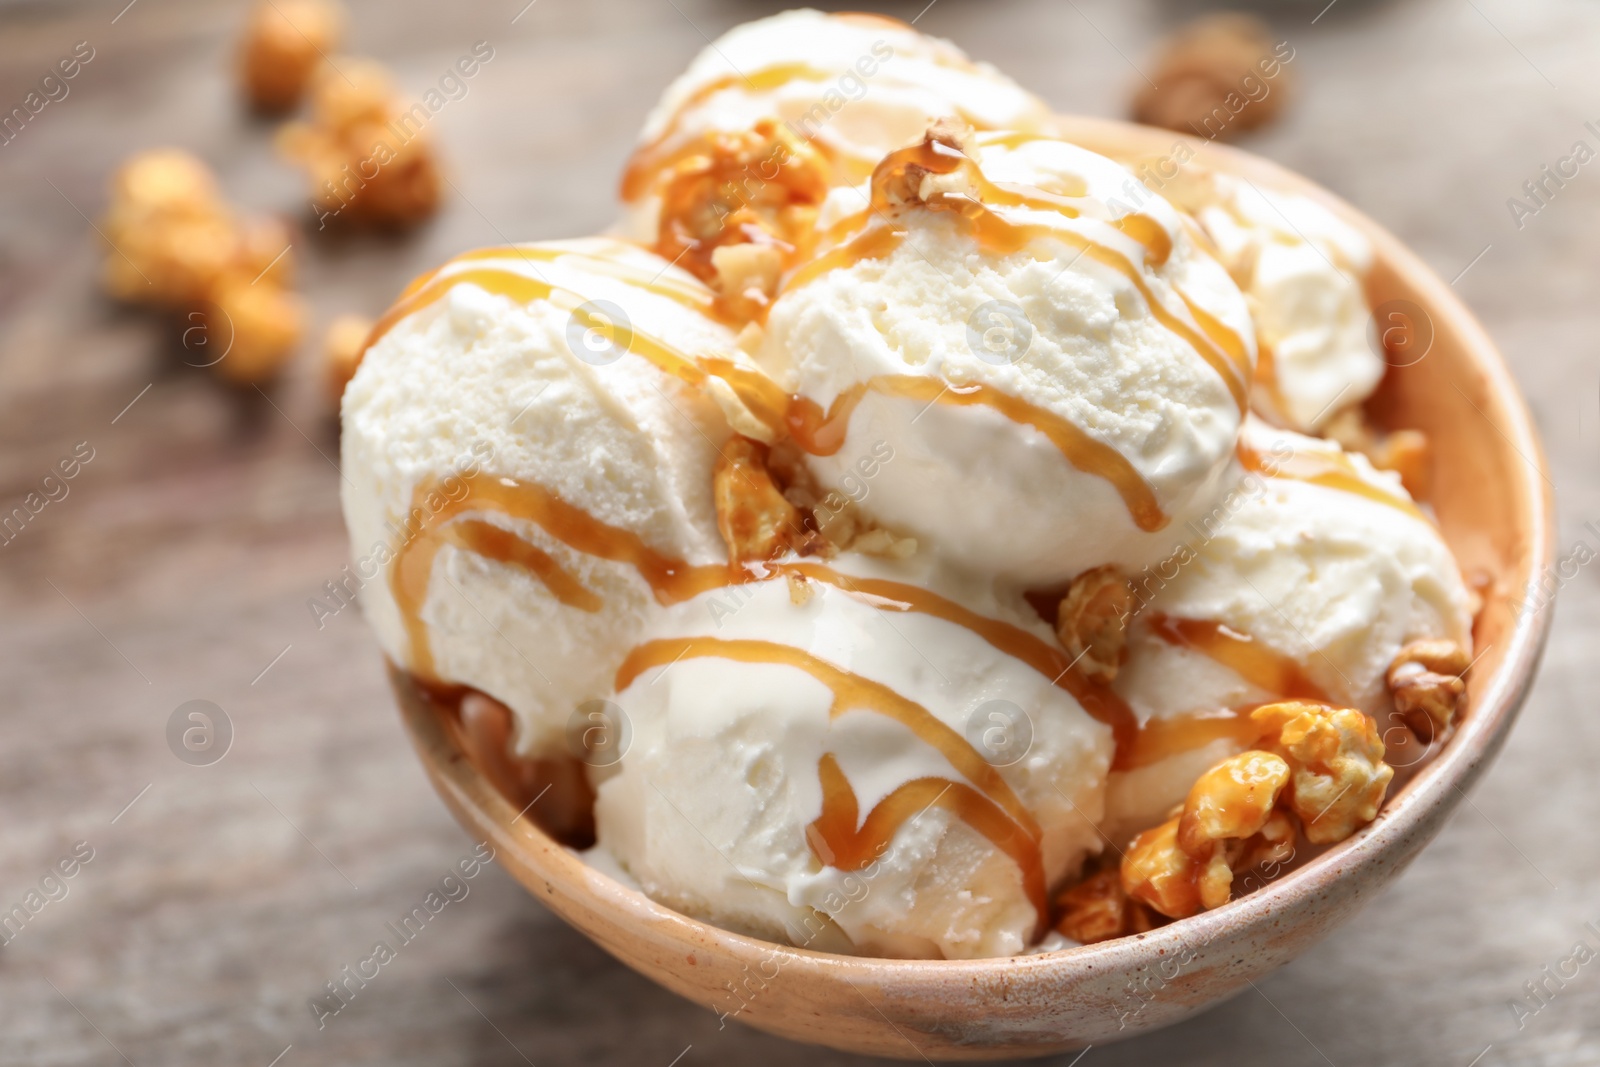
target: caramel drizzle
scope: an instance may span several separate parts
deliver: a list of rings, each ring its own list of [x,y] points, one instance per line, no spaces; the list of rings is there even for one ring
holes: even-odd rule
[[[828,584],[882,611],[919,613],[944,620],[974,633],[995,649],[1026,664],[1074,697],[1090,716],[1110,727],[1119,752],[1130,746],[1138,725],[1131,709],[1110,690],[1094,684],[1073,669],[1063,650],[1016,625],[983,616],[919,586],[885,579],[848,576],[822,564],[810,562],[764,563],[741,569],[721,564],[691,565],[654,551],[634,533],[611,526],[564,502],[541,486],[483,474],[462,478],[468,490],[458,501],[443,497],[434,483],[418,485],[413,506],[421,510],[431,495],[446,501],[396,553],[390,569],[390,584],[409,636],[414,672],[431,679],[434,671],[426,627],[420,615],[428,590],[434,558],[447,542],[524,571],[545,584],[560,602],[587,612],[597,610],[603,602],[547,554],[517,535],[485,521],[460,518],[474,512],[489,512],[535,523],[557,541],[581,553],[632,566],[662,605],[677,603],[707,591],[789,575]]]
[[[953,406],[986,406],[1044,434],[1075,468],[1111,481],[1141,530],[1160,530],[1169,521],[1148,484],[1121,453],[1091,436],[1069,421],[988,385],[948,386],[938,379],[918,375],[882,376],[851,387],[826,410],[807,398],[788,395],[761,371],[712,354],[694,357],[636,329],[629,330],[628,349],[691,386],[702,387],[709,377],[721,378],[759,421],[775,430],[785,429],[803,449],[817,455],[834,455],[844,443],[851,415],[866,391]],[[368,339],[369,346],[405,317],[438,300],[455,285],[468,283],[524,303],[551,299],[559,293],[576,306],[580,297],[541,280],[503,268],[477,267],[437,277],[418,285],[379,320]],[[591,328],[609,329],[610,323],[585,320]]]
[[[396,552],[389,573],[390,586],[410,641],[412,670],[426,679],[434,680],[434,660],[421,611],[427,596],[434,560],[441,546],[457,539],[447,528],[460,516],[473,512],[488,512],[535,523],[557,541],[585,554],[632,566],[648,584],[659,603],[672,604],[730,583],[727,565],[693,566],[650,549],[636,534],[605,524],[538,485],[480,474],[461,478],[469,490],[458,499],[445,498],[435,483],[423,483],[416,488],[413,516],[432,495],[445,500],[416,530]],[[513,536],[486,533],[481,522],[464,535],[473,550],[499,562],[519,567],[549,585],[549,575],[559,573],[551,592],[564,602],[585,610],[599,599],[543,552]]]
[[[1420,521],[1430,522],[1413,501],[1364,477],[1345,453],[1295,451],[1287,456],[1265,455],[1241,438],[1237,448],[1238,459],[1247,471],[1265,474],[1269,477],[1303,482],[1357,495],[1399,510]]]
[[[1235,630],[1220,622],[1155,614],[1148,620],[1152,631],[1169,643],[1198,652],[1228,668],[1254,686],[1282,698],[1326,702],[1328,697],[1324,690],[1307,675],[1298,661],[1266,646],[1251,636]]]
[[[1183,320],[1159,299],[1134,264],[1123,254],[1069,228],[1033,223],[1011,222],[990,206],[1029,209],[1072,219],[1081,215],[1068,198],[1021,186],[991,182],[972,159],[956,149],[931,139],[889,154],[872,173],[872,206],[831,228],[830,236],[860,230],[856,237],[800,269],[785,286],[785,291],[806,284],[829,270],[889,254],[905,237],[905,232],[886,222],[879,225],[889,236],[870,237],[873,221],[903,207],[892,195],[925,172],[943,175],[959,172],[976,195],[940,191],[920,203],[928,210],[947,213],[961,223],[980,246],[1001,255],[1032,249],[1042,258],[1056,258],[1042,243],[1052,239],[1079,249],[1081,254],[1119,273],[1140,293],[1151,313],[1165,328],[1185,341],[1221,378],[1242,414],[1247,408],[1251,367],[1247,345],[1241,336],[1198,307],[1174,286],[1198,328]],[[1150,216],[1132,213],[1111,223],[1143,246],[1145,261],[1153,267],[1165,262],[1172,249],[1170,233]]]
[[[1146,531],[1161,530],[1169,521],[1149,484],[1118,450],[1097,440],[1069,420],[987,384],[952,385],[938,378],[919,375],[884,375],[854,385],[839,395],[826,410],[808,398],[794,397],[788,410],[787,427],[791,437],[806,451],[816,455],[834,455],[845,441],[851,415],[867,392],[951,406],[981,406],[995,410],[1012,421],[1033,428],[1045,436],[1076,469],[1107,480],[1120,495],[1137,527]]]
[[[1219,622],[1155,614],[1148,619],[1151,631],[1172,645],[1192,649],[1231,670],[1252,685],[1282,699],[1302,699],[1326,704],[1328,698],[1323,689],[1308,677],[1300,663]],[[1258,703],[1163,719],[1153,719],[1142,726],[1125,766],[1129,768],[1145,766],[1224,738],[1246,747],[1261,739],[1261,729],[1249,716]]]
[[[788,666],[804,671],[832,691],[831,720],[853,710],[865,710],[899,722],[949,761],[967,782],[922,778],[903,783],[869,813],[858,828],[858,801],[831,753],[825,754],[818,768],[824,794],[821,816],[807,828],[807,839],[824,862],[845,870],[860,869],[882,855],[900,828],[932,805],[950,810],[1017,863],[1026,891],[1042,924],[1047,913],[1039,824],[1001,775],[957,732],[919,704],[874,681],[842,669],[799,648],[765,641],[697,637],[651,641],[634,648],[617,672],[615,687],[620,693],[646,670],[667,666],[686,658],[714,657],[745,663]]]

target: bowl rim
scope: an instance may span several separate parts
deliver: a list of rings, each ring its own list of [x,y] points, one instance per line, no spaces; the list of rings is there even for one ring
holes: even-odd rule
[[[1470,714],[1441,749],[1389,798],[1373,823],[1265,885],[1218,908],[1138,934],[1085,945],[1012,956],[929,960],[847,955],[785,945],[730,931],[677,911],[593,867],[524,818],[475,769],[434,715],[423,711],[431,702],[402,669],[389,665],[396,690],[414,692],[421,700],[400,700],[404,720],[437,786],[448,785],[476,823],[499,827],[510,839],[532,847],[529,866],[540,868],[547,889],[552,879],[584,884],[663,944],[675,928],[705,948],[721,949],[745,964],[780,959],[782,966],[819,973],[846,966],[865,984],[915,996],[915,985],[983,977],[1000,967],[1017,978],[1038,978],[1043,972],[1124,969],[1205,945],[1246,928],[1270,923],[1289,905],[1333,879],[1345,880],[1382,863],[1428,822],[1428,815],[1462,797],[1501,748],[1532,684],[1552,623],[1553,599],[1515,614],[1502,641],[1505,649],[1487,683],[1477,691]],[[1059,115],[1062,138],[1100,152],[1105,141],[1139,138],[1221,157],[1222,165],[1206,165],[1314,198],[1354,225],[1373,242],[1376,261],[1387,261],[1419,294],[1426,308],[1446,308],[1473,366],[1485,377],[1506,441],[1536,469],[1526,497],[1529,538],[1526,552],[1528,575],[1546,571],[1555,555],[1554,500],[1544,453],[1525,402],[1496,346],[1462,301],[1425,263],[1378,223],[1311,180],[1252,153],[1183,134],[1114,120]]]

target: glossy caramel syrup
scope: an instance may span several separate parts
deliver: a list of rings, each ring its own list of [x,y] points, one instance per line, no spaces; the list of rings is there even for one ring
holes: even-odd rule
[[[1415,503],[1402,494],[1390,491],[1364,477],[1347,454],[1297,450],[1286,456],[1265,455],[1241,438],[1237,448],[1238,459],[1246,470],[1275,478],[1299,481],[1357,495],[1399,510],[1420,521],[1433,524]]]
[[[1297,660],[1269,648],[1252,637],[1232,629],[1219,622],[1154,614],[1147,619],[1151,631],[1169,643],[1203,654],[1278,699],[1298,699],[1326,703],[1327,694],[1310,678]],[[1249,717],[1258,704],[1159,719],[1152,719],[1140,729],[1128,766],[1144,766],[1225,738],[1246,747],[1261,739],[1261,729]]]
[[[434,663],[421,610],[427,596],[434,559],[442,545],[463,535],[481,555],[523,569],[550,586],[556,598],[584,610],[599,610],[600,599],[560,568],[550,556],[524,540],[479,521],[465,535],[452,534],[452,521],[468,513],[488,513],[534,522],[557,541],[585,554],[634,566],[661,603],[674,603],[730,583],[730,568],[725,565],[692,566],[654,551],[635,534],[603,523],[537,485],[481,474],[463,479],[469,490],[458,500],[446,500],[397,551],[389,570],[390,587],[409,636],[412,670],[426,680],[435,680]],[[415,492],[416,507],[428,514],[424,502],[431,496],[443,498],[435,485],[423,484]],[[550,585],[548,575],[556,575],[556,584]]]
[[[719,247],[747,243],[772,246],[787,267],[811,255],[815,237],[815,217],[834,182],[833,166],[816,146],[795,136],[775,120],[761,120],[752,130],[739,133],[712,131],[684,147],[656,183],[660,200],[656,239],[652,250],[714,287],[721,282],[713,257]],[[765,296],[752,307],[749,294],[722,293],[718,304],[731,316],[740,310],[765,317]]]
[[[1121,274],[1142,296],[1152,315],[1167,329],[1184,340],[1223,380],[1241,413],[1246,410],[1251,372],[1249,351],[1245,339],[1199,307],[1183,293],[1178,293],[1196,326],[1179,317],[1151,290],[1142,270],[1121,253],[1067,228],[1045,224],[1011,222],[994,209],[1010,208],[1053,213],[1064,219],[1081,216],[1072,198],[1029,186],[991,182],[972,159],[956,148],[931,137],[920,143],[891,153],[873,170],[871,207],[831,228],[829,237],[838,241],[851,232],[857,235],[795,272],[784,289],[801,287],[827,271],[889,254],[907,238],[905,228],[896,226],[893,216],[913,206],[955,218],[980,246],[992,254],[1004,255],[1032,249],[1041,257],[1056,259],[1060,253],[1050,242],[1065,243],[1091,259]],[[1165,228],[1149,215],[1129,213],[1111,223],[1143,246],[1143,268],[1159,267],[1169,258],[1173,244]],[[938,191],[922,199],[919,189],[923,176],[960,173],[966,191]],[[1019,144],[1038,137],[1015,135]]]
[[[788,666],[805,672],[832,691],[831,719],[853,710],[866,710],[899,722],[946,758],[963,775],[964,782],[926,778],[904,783],[876,806],[858,826],[858,801],[832,755],[825,754],[818,768],[824,795],[821,814],[806,831],[820,860],[844,870],[858,870],[884,854],[901,826],[931,805],[951,811],[1017,863],[1025,889],[1042,926],[1047,917],[1040,830],[1033,817],[995,767],[985,760],[961,735],[922,706],[879,683],[837,667],[799,648],[765,641],[700,637],[650,641],[633,649],[618,671],[614,687],[620,693],[646,670],[667,666],[686,658],[715,657],[736,662]]]

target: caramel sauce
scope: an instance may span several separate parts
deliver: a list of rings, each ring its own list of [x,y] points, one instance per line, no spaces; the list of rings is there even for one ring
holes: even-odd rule
[[[986,179],[970,156],[931,138],[888,155],[873,172],[871,208],[845,221],[866,228],[860,235],[801,268],[785,286],[786,291],[804,285],[827,271],[889,254],[904,238],[904,232],[885,222],[875,232],[871,221],[903,208],[908,201],[958,220],[980,247],[1001,256],[1033,248],[1040,258],[1056,258],[1048,242],[1057,241],[1079,249],[1081,254],[1122,275],[1140,294],[1153,317],[1190,346],[1221,377],[1241,414],[1246,410],[1252,370],[1246,341],[1211,315],[1200,312],[1185,294],[1179,294],[1199,328],[1180,318],[1158,298],[1138,268],[1121,253],[1072,230],[1043,224],[1013,222],[999,215],[990,205],[1052,212],[1067,219],[1080,215],[1067,198],[1020,186],[996,184]],[[1144,247],[1146,262],[1159,266],[1171,252],[1170,234],[1150,217],[1132,213],[1113,223]],[[924,199],[916,200],[924,174],[948,175],[959,171],[972,193],[937,191]],[[843,222],[835,230],[849,231]]]
[[[915,778],[898,786],[869,812],[864,822],[859,819],[859,800],[832,753],[825,753],[818,768],[823,797],[821,814],[805,831],[808,844],[821,862],[844,871],[862,870],[883,856],[900,828],[934,806],[943,809],[971,827],[1015,863],[1021,875],[1024,890],[1039,917],[1035,937],[1047,914],[1044,874],[1038,842],[980,791],[964,783],[933,777]]]
[[[789,397],[758,371],[718,356],[693,356],[637,329],[627,328],[626,348],[663,371],[693,386],[703,386],[709,376],[722,377],[757,418],[774,427],[782,427]],[[504,296],[522,303],[554,299],[559,295],[590,328],[610,332],[614,325],[579,311],[583,297],[544,281],[503,268],[477,267],[426,280],[392,306],[375,324],[365,344],[368,348],[404,318],[437,301],[458,284],[473,284],[492,294]]]
[[[1126,771],[1148,766],[1167,758],[1195,750],[1220,739],[1229,739],[1242,747],[1249,747],[1261,738],[1261,728],[1250,718],[1249,707],[1241,709],[1224,708],[1215,711],[1162,718],[1153,718],[1138,729],[1136,740],[1125,756],[1120,752],[1113,771]]]
[[[1182,618],[1157,614],[1148,619],[1152,631],[1171,644],[1196,651],[1230,669],[1256,687],[1281,698],[1326,702],[1327,694],[1308,677],[1297,660],[1269,648],[1252,637],[1234,630],[1219,622]]]
[[[834,455],[844,442],[853,411],[868,391],[933,404],[989,407],[1021,425],[1029,426],[1043,434],[1076,469],[1107,480],[1123,499],[1136,525],[1144,531],[1161,530],[1169,521],[1148,483],[1120,452],[1094,438],[1070,421],[987,384],[951,385],[941,379],[922,375],[885,375],[859,383],[839,395],[828,409],[800,396],[792,399],[787,421],[789,433],[801,448],[814,455]]]
[[[682,121],[685,116],[714,96],[729,89],[743,88],[752,92],[771,91],[793,81],[831,82],[837,75],[803,62],[777,64],[745,73],[732,72],[702,85],[679,104],[671,119],[654,139],[638,147],[626,165],[620,187],[620,197],[627,202],[636,201],[648,193],[658,176],[702,149],[697,140],[669,148],[682,132]]]
[[[604,607],[604,601],[567,572],[546,552],[502,527],[478,519],[461,519],[445,527],[445,535],[452,544],[486,558],[524,570],[539,580],[560,603],[591,613],[597,612]]]
[[[434,559],[442,546],[453,539],[446,529],[459,516],[472,512],[490,512],[535,523],[553,538],[577,551],[634,567],[662,604],[675,603],[731,582],[727,565],[692,566],[657,553],[635,534],[603,523],[537,485],[484,475],[462,478],[469,491],[458,499],[445,498],[434,484],[419,485],[414,495],[417,509],[431,496],[444,501],[396,553],[390,567],[390,586],[410,640],[412,670],[426,680],[434,679],[434,664],[421,611],[427,596]],[[545,575],[520,550],[507,549],[505,561],[521,566],[545,581]],[[570,596],[583,588],[550,560]]]
[[[481,248],[457,255],[439,267],[421,274],[412,280],[400,294],[399,300],[404,301],[452,266],[463,263],[500,259],[515,259],[530,263],[551,263],[566,259],[578,259],[586,270],[605,275],[676,302],[685,307],[713,317],[719,311],[714,294],[699,285],[688,285],[664,275],[664,271],[649,272],[609,257],[568,248],[556,248],[534,244],[515,244]],[[369,337],[368,348],[377,337]]]
[[[1047,915],[1039,828],[1032,815],[997,770],[958,733],[922,706],[881,684],[842,669],[799,648],[765,641],[699,637],[650,641],[633,649],[618,671],[614,687],[621,692],[646,670],[668,666],[684,658],[716,657],[737,662],[788,666],[804,671],[832,691],[831,719],[853,710],[871,711],[900,723],[949,761],[967,782],[948,782],[933,778],[905,782],[875,807],[857,829],[858,808],[855,796],[831,755],[825,755],[819,767],[824,795],[821,817],[808,828],[807,836],[823,861],[843,869],[859,869],[883,854],[899,828],[934,803],[958,815],[1016,863],[1042,925]]]
[[[1138,725],[1132,710],[1109,688],[1096,684],[1071,667],[1071,662],[1061,647],[1019,627],[977,613],[921,587],[891,580],[846,576],[820,563],[798,562],[766,565],[775,573],[793,574],[835,586],[848,593],[862,597],[879,610],[920,613],[947,621],[977,635],[997,651],[1022,661],[1074,697],[1090,716],[1111,728],[1118,754],[1133,744]]]
[[[1300,481],[1354,494],[1399,510],[1420,521],[1430,521],[1415,503],[1403,496],[1387,490],[1364,477],[1346,454],[1305,451],[1296,451],[1287,456],[1266,456],[1241,438],[1237,451],[1240,462],[1247,471],[1262,473],[1269,477]]]

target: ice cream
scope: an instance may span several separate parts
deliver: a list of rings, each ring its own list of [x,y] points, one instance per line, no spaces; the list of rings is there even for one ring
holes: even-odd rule
[[[726,563],[708,491],[718,446],[730,433],[722,412],[700,385],[708,359],[740,360],[728,329],[707,316],[712,296],[698,281],[647,253],[612,240],[594,239],[516,246],[467,254],[418,280],[386,316],[342,400],[344,504],[365,612],[389,657],[418,675],[479,688],[516,711],[518,750],[527,755],[560,748],[562,734],[578,703],[608,693],[612,675],[657,600],[691,595],[696,568]]]
[[[1189,224],[1167,202],[1139,186],[1121,165],[1076,146],[1030,134],[982,134],[928,141],[886,157],[871,182],[873,205],[832,224],[816,259],[793,274],[771,310],[760,358],[772,373],[811,406],[811,425],[796,419],[819,481],[836,487],[881,440],[903,457],[877,476],[861,509],[888,527],[906,530],[939,551],[1017,582],[1044,585],[1108,562],[1136,570],[1177,548],[1187,519],[1210,508],[1232,456],[1254,362],[1253,332],[1243,298],[1222,267],[1200,248]]]
[[[684,253],[688,269],[712,281],[712,252],[721,245],[751,241],[803,246],[809,241],[811,219],[829,188],[861,182],[886,152],[917,141],[932,121],[956,116],[982,129],[1044,130],[1052,121],[1046,106],[989,65],[971,62],[957,47],[882,16],[796,10],[740,25],[709,45],[669,87],[648,118],[621,185],[626,214],[622,231],[673,259]]]
[[[378,325],[343,398],[344,502],[364,609],[391,659],[456,704],[452,728],[483,776],[517,803],[546,784],[580,803],[577,819],[528,811],[575,848],[593,816],[595,865],[697,920],[814,950],[953,959],[1020,954],[1055,936],[1095,941],[1227,903],[1239,873],[1345,837],[1375,817],[1389,784],[1388,730],[1451,729],[1471,659],[1471,600],[1447,545],[1399,480],[1329,442],[1273,426],[1320,426],[1373,391],[1383,366],[1364,341],[1366,245],[1311,200],[1258,198],[1232,179],[1172,185],[1199,223],[1110,159],[1054,138],[1039,104],[992,70],[886,19],[793,12],[732,30],[699,58],[654,111],[623,186],[633,242],[599,238],[483,249],[416,280]]]
[[[1241,478],[1211,516],[1186,530],[1191,539],[1176,557],[1134,579],[1141,605],[1130,631],[1130,655],[1114,686],[1146,727],[1124,773],[1113,775],[1108,798],[1109,832],[1152,825],[1214,761],[1252,742],[1254,726],[1237,712],[1279,698],[1308,699],[1358,709],[1375,718],[1384,732],[1397,725],[1384,674],[1404,646],[1423,638],[1444,638],[1471,652],[1471,599],[1454,558],[1429,517],[1412,501],[1397,479],[1327,441],[1278,430],[1252,418],[1241,439]]]
[[[845,554],[829,562],[777,562],[773,579],[704,595],[663,611],[621,669],[615,699],[632,725],[631,747],[599,787],[596,814],[601,843],[654,898],[736,930],[803,946],[898,956],[962,958],[1020,953],[1043,931],[1046,892],[1101,847],[1095,829],[1112,749],[1110,728],[1091,717],[1051,676],[1066,663],[1047,628],[1023,603],[1003,604],[981,583],[931,571],[925,562],[893,563]]]
[[[1318,431],[1342,410],[1359,404],[1373,393],[1386,369],[1363,286],[1373,257],[1368,240],[1324,206],[1309,197],[1272,190],[1238,177],[1207,173],[1174,185],[1174,196],[1194,215],[1215,243],[1218,253],[1249,299],[1262,351],[1254,398],[1256,406],[1275,422],[1303,432]]]

